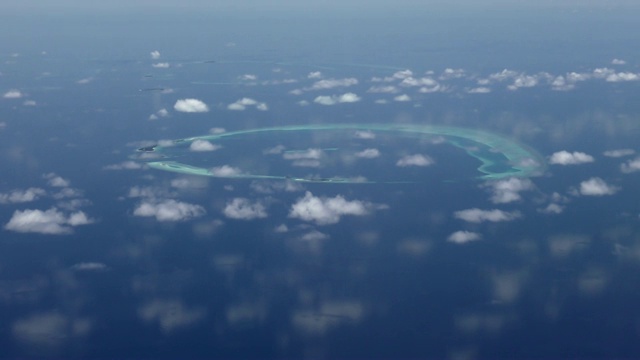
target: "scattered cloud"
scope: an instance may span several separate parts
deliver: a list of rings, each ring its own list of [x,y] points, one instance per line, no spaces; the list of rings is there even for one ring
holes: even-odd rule
[[[328,235],[319,231],[314,229],[300,237],[300,240],[305,241],[311,242],[315,242],[328,239],[329,237]]]
[[[155,50],[150,53],[151,58],[155,60],[159,59],[161,55],[159,51]]]
[[[369,159],[376,158],[380,156],[380,151],[374,148],[368,148],[364,150],[356,153],[355,156],[359,158],[365,158]]]
[[[394,101],[401,102],[407,102],[411,101],[411,97],[410,96],[406,94],[402,94],[394,97]]]
[[[435,162],[429,157],[424,155],[418,154],[408,155],[403,157],[396,162],[396,166],[403,167],[414,166],[418,166],[422,167],[431,165]]]
[[[224,133],[226,132],[225,128],[215,127],[210,129],[209,128],[209,133],[212,134],[219,134]]]
[[[92,223],[94,221],[89,219],[85,213],[81,211],[67,214],[55,208],[44,211],[40,210],[16,210],[9,221],[4,227],[7,230],[25,233],[56,234],[54,235],[69,234],[73,232],[73,227]]]
[[[152,114],[149,116],[149,120],[156,120],[160,118],[167,117],[169,116],[169,111],[164,108],[159,110],[156,113]]]
[[[623,173],[630,173],[640,171],[640,157],[639,157],[632,160],[627,161],[626,163],[622,164],[620,168]]]
[[[379,86],[373,86],[368,89],[367,92],[372,93],[388,93],[390,94],[399,92],[399,91],[396,86],[390,85],[381,85]]]
[[[487,221],[492,222],[498,222],[511,221],[522,217],[519,211],[508,212],[496,209],[488,210],[484,210],[476,208],[473,208],[454,212],[454,217],[468,222],[479,223]]]
[[[238,77],[238,79],[242,81],[253,81],[257,80],[257,76],[253,74],[244,74]]]
[[[597,196],[612,195],[616,193],[620,188],[607,184],[602,178],[594,177],[582,182],[581,181],[579,190],[580,194],[587,196]]]
[[[50,351],[58,348],[71,339],[87,336],[91,329],[91,321],[84,318],[80,318],[72,319],[57,312],[51,312],[34,314],[18,320],[14,322],[11,328],[12,335],[20,342],[29,347],[30,351],[40,352],[51,355]]]
[[[228,105],[227,108],[228,110],[237,111],[244,111],[247,107],[254,106],[259,110],[264,111],[268,110],[268,107],[266,103],[262,103],[250,98],[244,98],[240,99],[233,103]]]
[[[475,87],[477,88],[472,88],[468,90],[467,89],[467,93],[474,94],[483,94],[490,93],[491,91],[491,89],[487,87]]]
[[[489,187],[492,193],[491,200],[494,203],[499,204],[508,203],[521,200],[520,192],[532,190],[534,188],[534,184],[529,179],[512,177],[508,179],[490,182],[484,186]]]
[[[108,165],[103,168],[105,170],[134,170],[141,169],[145,166],[144,165],[140,163],[134,161],[128,160],[129,161],[124,161],[120,163]]]
[[[340,195],[332,198],[320,197],[314,196],[311,192],[307,191],[304,197],[300,198],[292,205],[289,213],[289,217],[314,222],[318,225],[323,225],[334,224],[340,221],[341,217],[346,215],[357,216],[361,216],[369,214],[375,207],[372,203],[356,200],[349,201]]]
[[[46,195],[46,191],[44,189],[31,187],[25,190],[14,190],[7,193],[0,193],[0,204],[4,204],[23,203],[34,201],[40,197]]]
[[[25,100],[23,103],[24,106],[35,106],[37,105],[36,101],[32,100]]]
[[[278,192],[294,192],[301,191],[304,189],[300,183],[288,180],[284,181],[276,181],[258,180],[252,182],[250,186],[252,190],[262,194],[272,194]]]
[[[613,150],[610,150],[603,153],[604,156],[615,158],[621,157],[628,156],[635,154],[635,150],[631,149],[617,149]]]
[[[50,173],[43,175],[44,176],[42,177],[48,180],[48,184],[53,187],[67,187],[70,185],[70,181],[63,178],[59,176],[54,173]]]
[[[154,300],[142,306],[138,310],[138,314],[141,319],[147,322],[157,322],[164,333],[170,333],[179,329],[188,327],[202,320],[206,315],[206,309],[197,307],[195,308],[189,308],[178,300]]]
[[[345,78],[341,79],[325,79],[316,81],[308,90],[323,90],[330,89],[338,87],[348,87],[353,86],[358,84],[358,80],[355,78]]]
[[[81,262],[83,263],[78,263],[72,266],[71,269],[77,271],[100,271],[107,270],[108,268],[104,263],[94,262]]]
[[[447,238],[447,241],[452,242],[457,244],[468,243],[466,242],[476,241],[481,239],[481,235],[477,233],[473,232],[465,231],[457,231],[453,233]]]
[[[333,105],[340,103],[352,103],[360,101],[361,99],[357,94],[349,92],[338,96],[334,95],[330,96],[317,96],[314,100],[315,103],[328,106]]]
[[[189,146],[190,151],[197,152],[205,152],[214,151],[219,149],[223,146],[215,144],[214,144],[206,140],[198,139],[191,143],[190,148]]]
[[[133,212],[134,216],[147,217],[155,217],[156,220],[162,222],[169,222],[184,221],[193,218],[203,216],[206,212],[202,206],[178,201],[171,199],[162,200],[148,199],[138,205]]]
[[[317,79],[322,78],[322,73],[320,71],[316,71],[314,72],[310,72],[307,76],[307,78],[312,79]]]
[[[189,98],[187,99],[181,99],[176,102],[174,106],[174,110],[181,112],[194,113],[209,112],[209,107],[205,103],[197,99]]]
[[[611,64],[616,65],[625,65],[626,63],[626,61],[620,59],[614,58],[611,62]]]
[[[356,131],[353,136],[359,139],[375,139],[376,137],[375,133],[371,131]]]
[[[563,150],[563,151],[553,153],[550,158],[549,163],[557,165],[574,165],[588,163],[593,162],[594,160],[593,156],[587,154],[582,152],[572,152],[572,153]]]
[[[89,77],[81,79],[75,82],[78,84],[83,85],[88,84],[94,80],[94,78],[92,77]]]
[[[606,79],[607,82],[621,82],[632,81],[636,81],[640,80],[640,75],[636,74],[637,73],[625,72],[620,72],[618,73],[613,73],[607,76]]]
[[[167,62],[158,62],[160,63],[156,63],[152,64],[152,67],[157,68],[169,68],[170,66],[171,65]]]
[[[266,218],[267,214],[265,206],[259,202],[252,202],[248,199],[244,198],[234,198],[232,201],[228,202],[224,209],[224,215],[230,218],[234,219],[249,220],[259,218]]]
[[[3,98],[8,99],[16,99],[21,98],[24,96],[22,92],[16,89],[12,89],[3,94]]]
[[[224,166],[215,167],[210,170],[212,176],[219,177],[233,177],[241,175],[241,172],[239,168],[228,166],[230,165],[222,165]]]

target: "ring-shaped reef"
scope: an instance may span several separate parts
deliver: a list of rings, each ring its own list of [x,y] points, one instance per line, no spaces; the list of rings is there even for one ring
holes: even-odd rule
[[[235,152],[248,152],[252,149],[255,155],[258,139],[273,134],[289,137],[299,138],[305,135],[327,133],[324,137],[331,138],[338,132],[349,134],[370,134],[361,137],[371,139],[369,145],[377,145],[376,134],[383,134],[402,138],[402,144],[405,138],[419,138],[429,137],[435,142],[445,142],[464,151],[468,155],[478,160],[477,173],[472,178],[484,180],[496,180],[512,177],[528,177],[540,174],[546,169],[544,159],[534,150],[520,142],[495,133],[476,129],[449,126],[404,124],[315,124],[313,125],[284,126],[261,128],[219,133],[174,140],[169,144],[157,145],[138,149],[138,151],[157,153],[162,160],[155,159],[147,163],[150,168],[186,174],[222,178],[249,179],[278,179],[298,182],[351,183],[412,183],[419,182],[402,179],[381,179],[332,175],[328,176],[279,174],[270,167],[250,165],[254,170],[248,172],[234,166],[239,164],[225,165],[216,159],[215,152],[208,152],[206,158],[214,158],[205,164],[195,164],[188,157],[194,153],[188,151],[195,142],[208,142],[208,146],[226,146],[250,136],[250,142]],[[312,167],[315,158],[313,154],[338,150],[338,148],[315,148],[311,145],[305,150],[286,150],[282,145],[271,152],[282,154],[285,158],[306,160],[308,165]],[[264,164],[268,159],[253,164]],[[259,154],[266,154],[263,148]]]

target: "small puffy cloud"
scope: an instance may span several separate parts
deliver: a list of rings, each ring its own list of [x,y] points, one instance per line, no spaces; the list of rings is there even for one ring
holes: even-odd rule
[[[80,211],[68,215],[55,208],[44,211],[40,210],[32,210],[28,209],[23,211],[16,210],[9,221],[4,227],[7,230],[25,233],[56,234],[56,235],[65,234],[69,234],[73,232],[72,227],[89,224],[94,221],[88,218],[84,212]]]
[[[640,171],[640,157],[635,159],[628,161],[621,165],[621,171],[624,173],[630,173]]]
[[[282,145],[279,145],[269,148],[263,150],[262,153],[265,154],[269,155],[280,154],[286,149],[285,146]]]
[[[297,151],[287,152],[283,153],[283,158],[287,160],[295,160],[309,159],[318,160],[323,156],[324,152],[320,149],[311,148],[303,151]]]
[[[489,80],[494,81],[502,81],[516,77],[519,74],[515,71],[506,69],[503,69],[501,72],[492,74],[489,76]]]
[[[189,308],[178,300],[155,300],[144,305],[138,309],[138,314],[140,318],[147,322],[157,322],[164,333],[169,333],[182,328],[186,328],[202,320],[206,315],[206,310],[203,308]]]
[[[181,99],[176,102],[174,106],[174,110],[181,112],[194,113],[209,112],[209,107],[205,103],[197,99],[189,98],[187,99]]]
[[[333,105],[340,103],[352,103],[360,101],[361,99],[357,94],[349,92],[338,96],[332,95],[334,96],[317,96],[314,100],[315,103],[328,106]]]
[[[357,216],[361,216],[369,214],[374,207],[371,203],[357,200],[350,201],[339,195],[333,198],[319,197],[314,196],[312,193],[307,191],[304,197],[300,198],[292,205],[289,213],[289,217],[314,222],[319,225],[335,224],[340,221],[341,217],[346,215]]]
[[[615,158],[621,157],[628,156],[635,154],[635,150],[631,149],[617,149],[613,150],[610,150],[603,153],[604,156]]]
[[[415,166],[420,166],[422,167],[431,165],[435,162],[429,157],[424,155],[418,154],[408,155],[403,157],[396,162],[396,166],[402,167]]]
[[[104,263],[94,262],[81,262],[83,263],[78,263],[73,265],[70,269],[77,271],[100,271],[107,270],[108,268]]]
[[[285,233],[289,232],[289,229],[287,225],[286,224],[282,224],[274,228],[274,232],[279,233]]]
[[[551,214],[559,214],[563,212],[565,208],[564,206],[556,203],[553,203],[549,204],[544,208],[538,211],[542,212],[540,213]]]
[[[487,221],[492,222],[498,222],[511,221],[517,219],[521,217],[521,215],[518,211],[508,212],[497,209],[488,210],[484,210],[476,208],[473,208],[454,212],[454,217],[468,222],[479,223]]]
[[[317,81],[311,86],[310,90],[323,90],[330,89],[338,87],[347,87],[359,84],[357,78],[344,78],[342,79],[325,79]]]
[[[512,85],[508,86],[509,91],[510,90],[516,90],[519,88],[526,88],[533,87],[537,85],[539,81],[537,77],[532,75],[520,74],[514,78],[514,81]]]
[[[59,176],[54,173],[50,173],[43,175],[44,176],[42,177],[48,180],[48,184],[53,187],[68,187],[70,184],[69,180],[67,180]]]
[[[310,72],[307,76],[307,78],[312,79],[318,79],[322,77],[322,73],[320,71],[316,71],[314,72]]]
[[[156,120],[163,117],[168,117],[169,115],[169,111],[164,108],[159,110],[156,113],[152,114],[149,116],[149,120]]]
[[[579,191],[581,195],[590,196],[597,196],[612,195],[616,193],[620,188],[607,184],[602,178],[594,177],[590,179],[582,182],[581,181]]]
[[[266,103],[260,103],[254,99],[248,98],[244,98],[240,99],[233,103],[228,105],[226,109],[236,111],[241,111],[246,110],[246,108],[250,106],[254,106],[259,110],[264,111],[268,110],[268,107]]]
[[[440,78],[443,79],[459,78],[464,77],[465,73],[464,69],[458,69],[446,68],[441,75]]]
[[[32,100],[25,100],[23,103],[24,106],[35,106],[37,105],[36,101]]]
[[[106,170],[135,170],[143,168],[144,165],[134,161],[128,160],[130,161],[125,161],[117,164],[113,164],[105,166],[103,169]]]
[[[399,95],[395,97],[394,96],[394,101],[401,102],[406,102],[411,101],[411,97],[410,96],[406,94],[401,94],[403,95]]]
[[[244,74],[238,77],[238,79],[242,81],[253,81],[257,80],[257,76],[253,74]]]
[[[481,235],[477,233],[473,232],[465,231],[457,231],[453,233],[447,238],[447,241],[452,242],[457,244],[468,243],[466,242],[476,241],[481,239]]]
[[[12,89],[3,94],[3,98],[8,99],[16,99],[21,98],[24,96],[21,91],[20,91],[16,89]]]
[[[621,59],[614,58],[611,62],[611,64],[616,65],[625,65],[626,63],[627,62]]]
[[[534,184],[529,179],[517,178],[513,177],[508,179],[491,182],[485,186],[489,187],[492,193],[491,200],[492,202],[497,204],[508,203],[521,200],[520,192],[534,189]]]
[[[156,63],[152,64],[152,67],[157,68],[169,68],[170,66],[171,65],[167,62],[159,62],[161,63]]]
[[[305,234],[300,237],[300,240],[305,241],[311,242],[315,242],[328,239],[329,237],[328,235],[319,231],[315,229]]]
[[[467,93],[472,94],[483,94],[490,93],[491,91],[491,89],[487,87],[478,87],[474,88],[467,90]]]
[[[248,220],[259,218],[266,218],[267,214],[266,209],[264,205],[258,202],[252,202],[248,199],[244,198],[236,198],[231,201],[227,203],[224,209],[224,215],[228,217],[233,219]]]
[[[157,201],[150,199],[144,201],[137,206],[134,211],[134,216],[147,217],[155,217],[157,221],[164,222],[171,222],[182,221],[201,216],[206,213],[205,209],[201,206],[184,202],[177,201],[172,199]]]
[[[159,51],[155,50],[150,53],[151,58],[155,60],[159,59],[161,55]]]
[[[393,93],[397,93],[399,91],[396,86],[390,85],[383,85],[379,86],[373,86],[368,89],[367,92],[372,93],[389,93],[389,94]]]
[[[574,165],[588,163],[593,162],[594,160],[593,156],[587,154],[582,152],[569,152],[563,150],[552,154],[549,161],[550,164],[561,165]]]
[[[0,193],[0,204],[5,204],[22,203],[29,202],[37,200],[41,196],[47,195],[45,189],[31,187],[25,190],[14,190],[10,192],[6,193]]]
[[[361,158],[365,158],[369,159],[376,158],[380,156],[380,151],[374,148],[369,148],[362,151],[356,153],[355,156]]]
[[[625,72],[621,72],[619,73],[613,73],[607,76],[606,79],[607,82],[621,82],[632,81],[636,81],[640,80],[640,75],[636,74],[637,73]]]
[[[353,136],[359,139],[375,139],[376,137],[375,133],[371,131],[356,131]]]
[[[219,145],[214,144],[206,140],[198,139],[194,141],[193,141],[189,147],[190,151],[197,152],[205,152],[218,150],[222,147]]]
[[[93,77],[87,77],[89,78],[84,78],[77,81],[76,82],[77,84],[84,85],[89,83],[93,81],[94,80]]]
[[[210,170],[212,176],[219,177],[232,177],[237,176],[241,174],[241,172],[238,168],[232,167],[228,165],[222,165],[224,166],[215,167]]]

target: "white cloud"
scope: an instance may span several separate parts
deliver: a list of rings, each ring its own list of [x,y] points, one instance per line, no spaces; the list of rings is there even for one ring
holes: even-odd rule
[[[208,112],[209,110],[208,106],[200,100],[191,98],[186,99],[181,99],[176,102],[174,106],[175,110],[180,112],[195,113]]]
[[[223,211],[226,216],[233,219],[249,220],[259,218],[263,218],[267,217],[266,209],[262,203],[256,202],[252,202],[248,199],[244,198],[235,198],[230,202],[228,202]]]
[[[253,81],[257,80],[257,76],[253,74],[244,74],[238,77],[241,81]]]
[[[325,79],[317,81],[311,86],[310,90],[323,90],[330,89],[338,87],[348,87],[359,84],[357,78],[345,78],[343,79]]]
[[[429,157],[424,155],[418,154],[408,155],[403,157],[396,162],[396,165],[400,167],[415,166],[422,166],[422,167],[431,165],[435,162]]]
[[[314,72],[310,72],[307,76],[307,78],[312,79],[318,79],[322,77],[322,73],[320,71],[316,71]]]
[[[25,100],[23,103],[24,106],[35,106],[37,105],[36,101],[32,100]]]
[[[156,112],[157,116],[162,117],[167,117],[169,116],[169,112],[164,107]]]
[[[93,77],[87,77],[89,78],[84,78],[77,81],[76,82],[77,84],[84,85],[89,83],[93,81],[94,80]]]
[[[353,136],[359,139],[375,139],[376,136],[374,132],[370,131],[356,131]]]
[[[615,149],[617,150],[613,150],[605,151],[603,154],[604,156],[616,158],[621,157],[627,156],[635,154],[635,150],[631,149]]]
[[[614,58],[611,62],[611,64],[616,65],[625,65],[626,63],[626,61],[620,59]]]
[[[169,68],[170,66],[171,65],[167,62],[159,62],[161,63],[156,63],[152,64],[152,67],[157,68]]]
[[[464,77],[465,73],[464,69],[458,69],[446,68],[442,74],[441,73],[440,79],[444,79],[459,78]]]
[[[533,183],[528,179],[518,178],[513,177],[508,179],[491,182],[486,185],[490,188],[492,192],[491,201],[497,204],[508,203],[520,200],[521,199],[520,192],[525,191],[532,190],[534,187]]]
[[[212,127],[209,131],[210,134],[220,134],[226,132],[225,128],[215,127],[213,129]]]
[[[14,212],[12,217],[4,227],[7,230],[25,233],[58,234],[69,234],[73,232],[72,227],[89,224],[93,222],[86,214],[80,211],[67,215],[55,208],[44,211],[40,210],[32,210],[28,209],[23,211],[18,210]]]
[[[317,96],[314,100],[314,102],[319,104],[328,106],[333,105],[340,103],[352,103],[360,101],[361,99],[357,94],[349,92],[338,96],[335,95],[331,96]]]
[[[157,322],[164,333],[169,333],[178,329],[188,327],[202,320],[206,315],[206,310],[203,308],[188,308],[180,300],[155,300],[144,305],[138,309],[138,314],[141,319],[148,322]]]
[[[382,85],[380,86],[373,86],[368,89],[367,92],[372,93],[396,93],[399,91],[395,86],[391,85]]]
[[[289,230],[288,226],[286,224],[282,224],[273,229],[277,233],[287,233]]]
[[[503,81],[512,78],[516,77],[518,74],[516,71],[505,69],[504,68],[501,72],[492,74],[489,77],[490,80],[495,81]]]
[[[563,165],[574,165],[588,163],[593,162],[594,160],[593,156],[587,154],[582,152],[572,152],[572,153],[563,150],[552,154],[549,161],[550,164]]]
[[[564,206],[554,203],[552,203],[543,209],[539,210],[541,212],[547,214],[559,214],[563,212],[564,210]]]
[[[491,91],[491,89],[487,87],[477,87],[475,88],[469,89],[467,92],[471,94],[481,94],[490,93]]]
[[[281,154],[286,148],[286,147],[282,145],[278,145],[271,148],[264,149],[262,152],[264,154],[272,155],[277,154]]]
[[[369,159],[376,158],[380,156],[380,151],[374,148],[368,148],[364,150],[356,153],[355,156],[361,158],[365,158]]]
[[[240,175],[241,173],[240,169],[226,165],[222,165],[224,166],[215,167],[210,170],[211,174],[216,177],[232,177]]]
[[[70,184],[69,180],[67,180],[59,176],[54,173],[50,173],[43,175],[43,178],[48,179],[48,184],[53,187],[68,187]]]
[[[300,183],[292,181],[274,181],[260,180],[258,181],[254,181],[250,184],[251,189],[259,193],[266,194],[272,194],[272,193],[285,191],[286,192],[295,192],[304,190]]]
[[[143,164],[138,163],[134,161],[128,160],[130,161],[125,161],[117,164],[113,164],[105,166],[103,169],[108,170],[134,170],[143,168]]]
[[[266,103],[260,103],[256,105],[256,109],[262,111],[267,111],[268,109],[268,107]]]
[[[439,87],[439,85],[437,81],[429,77],[418,78],[408,77],[401,81],[399,85],[401,86],[410,87],[415,87],[420,86],[433,89]]]
[[[619,73],[613,73],[607,76],[606,79],[607,82],[619,82],[632,81],[636,81],[640,80],[640,75],[639,75],[635,73],[625,72],[621,72]]]
[[[287,160],[291,160],[312,159],[317,160],[323,157],[324,152],[320,149],[311,148],[303,151],[287,152],[283,153],[283,158]]]
[[[300,240],[305,241],[311,242],[315,242],[328,239],[329,237],[328,235],[319,231],[315,229],[305,234],[300,237]]]
[[[581,182],[579,191],[581,195],[592,196],[614,195],[620,188],[607,184],[603,179],[596,177],[591,178],[591,179]]]
[[[254,106],[259,110],[264,111],[268,110],[268,107],[266,103],[260,103],[254,99],[248,98],[244,98],[240,99],[233,103],[228,105],[227,108],[228,110],[241,111],[246,110],[246,108],[250,106]]]
[[[477,208],[473,208],[454,212],[454,217],[468,222],[479,223],[487,221],[492,222],[496,222],[511,221],[522,217],[519,211],[508,212],[496,209],[488,210],[482,210]]]
[[[155,50],[150,53],[151,58],[155,60],[159,59],[161,55],[159,51]]]
[[[0,193],[0,204],[4,204],[21,203],[29,202],[37,200],[41,196],[47,195],[45,189],[31,187],[25,190],[14,190],[10,192],[6,193]]]
[[[537,85],[539,81],[537,77],[536,76],[521,74],[514,78],[514,81],[512,85],[508,86],[509,91],[510,90],[515,90],[519,88],[527,87],[533,87]]]
[[[206,213],[205,209],[201,206],[184,202],[180,202],[172,199],[157,201],[150,199],[144,201],[138,205],[134,211],[134,216],[147,217],[155,217],[157,221],[164,222],[169,222],[182,221],[201,216]]]
[[[206,140],[198,139],[191,143],[190,148],[189,146],[190,151],[197,152],[203,152],[214,151],[220,149],[222,146],[215,144],[212,143]]]
[[[319,225],[335,224],[340,221],[341,216],[347,215],[358,216],[366,215],[375,207],[370,203],[356,200],[350,201],[339,195],[333,198],[319,197],[313,196],[313,193],[307,191],[304,197],[299,199],[291,207],[289,217],[296,218],[306,221],[312,221]]]
[[[79,318],[71,319],[55,311],[35,314],[15,321],[11,328],[12,335],[20,342],[36,353],[44,354],[50,351],[56,352],[69,341],[79,341],[79,337],[85,336],[90,332],[92,325],[90,320],[83,318]]]
[[[622,164],[620,168],[623,173],[630,173],[640,171],[640,157],[632,160],[629,160],[623,164]]]
[[[447,238],[447,241],[459,244],[480,240],[481,239],[481,235],[477,233],[473,232],[465,231],[457,231],[453,233]]]
[[[394,96],[394,101],[401,102],[406,102],[411,101],[411,97],[410,96],[406,94],[401,94],[403,95],[399,95],[395,97]]]
[[[12,89],[3,94],[3,98],[8,99],[17,99],[23,97],[23,95],[20,90],[14,89]]]
[[[94,262],[81,262],[83,263],[78,263],[73,265],[71,268],[72,270],[81,271],[98,271],[107,270],[108,268],[104,263]]]
[[[592,73],[592,75],[593,77],[601,79],[606,78],[611,75],[616,73],[615,72],[613,69],[605,68],[596,68]]]

